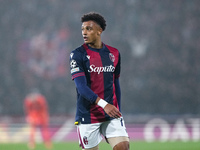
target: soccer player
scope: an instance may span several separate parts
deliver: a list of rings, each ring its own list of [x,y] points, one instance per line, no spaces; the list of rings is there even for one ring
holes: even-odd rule
[[[120,70],[120,54],[117,49],[107,45],[102,42],[101,37],[102,32],[106,29],[106,22],[103,16],[99,14],[94,12],[89,12],[91,13],[84,14],[81,19],[82,25],[82,35],[84,40],[84,44],[71,52],[70,56],[70,60],[71,74],[76,86],[77,92],[77,108],[75,122],[77,126],[77,130],[80,144],[82,149],[97,150],[100,148],[98,146],[102,139],[102,134],[108,143],[112,146],[113,150],[129,150],[129,138],[127,133],[122,115],[120,111],[120,99],[121,95],[119,82]]]
[[[41,130],[42,135],[46,148],[51,149],[52,146],[50,138],[48,126],[49,118],[48,108],[47,103],[45,97],[36,91],[34,91],[27,95],[24,101],[24,106],[26,117],[27,122],[30,126],[30,136],[29,143],[28,145],[30,149],[34,149],[35,147],[35,135],[36,129],[38,126]]]

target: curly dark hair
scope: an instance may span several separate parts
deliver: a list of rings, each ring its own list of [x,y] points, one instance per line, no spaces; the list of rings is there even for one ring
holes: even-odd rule
[[[81,21],[82,23],[88,21],[93,21],[97,23],[99,26],[100,24],[100,26],[102,29],[104,31],[106,27],[106,22],[103,16],[98,13],[92,12],[85,14],[81,17]]]

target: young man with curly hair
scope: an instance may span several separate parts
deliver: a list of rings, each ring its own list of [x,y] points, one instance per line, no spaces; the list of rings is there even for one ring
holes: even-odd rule
[[[98,146],[102,139],[102,134],[108,143],[112,146],[113,150],[129,150],[129,139],[121,112],[120,113],[121,94],[119,82],[120,70],[120,55],[119,51],[115,48],[107,45],[102,42],[101,37],[102,32],[106,29],[106,22],[103,16],[99,14],[94,12],[89,12],[91,13],[84,14],[81,19],[82,25],[82,35],[84,40],[84,44],[71,52],[70,56],[70,60],[71,74],[76,86],[77,94],[77,109],[76,114],[75,125],[77,125],[77,130],[80,144],[82,149],[95,150],[99,150]]]

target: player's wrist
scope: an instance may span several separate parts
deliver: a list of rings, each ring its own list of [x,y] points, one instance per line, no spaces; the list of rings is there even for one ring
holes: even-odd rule
[[[100,99],[97,104],[99,106],[103,108],[104,110],[105,106],[109,103],[105,101],[106,100]]]

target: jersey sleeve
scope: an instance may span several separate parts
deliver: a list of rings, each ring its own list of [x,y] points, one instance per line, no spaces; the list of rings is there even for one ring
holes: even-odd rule
[[[81,76],[85,76],[85,74],[83,68],[82,57],[81,53],[77,50],[75,50],[71,52],[70,57],[70,68],[71,72],[72,80],[74,80],[74,78]]]
[[[115,78],[119,78],[121,69],[121,58],[120,53],[119,53],[117,66],[116,66],[114,74],[115,74]]]
[[[88,100],[92,103],[96,103],[95,102],[98,96],[87,86],[87,84],[85,76],[78,76],[80,77],[76,77],[74,80],[76,85],[76,87],[81,96]]]
[[[119,78],[115,78],[114,82],[115,86],[115,93],[116,95],[119,108],[120,112],[121,110],[121,91],[119,82]]]
[[[82,60],[83,54],[78,50],[80,49],[77,49],[73,51],[72,52],[70,55],[70,65],[72,80],[76,81],[75,82],[75,84],[79,94],[87,100],[88,100],[92,103],[94,103],[96,100],[98,96],[87,86],[87,83],[85,75],[83,63],[83,58]]]

